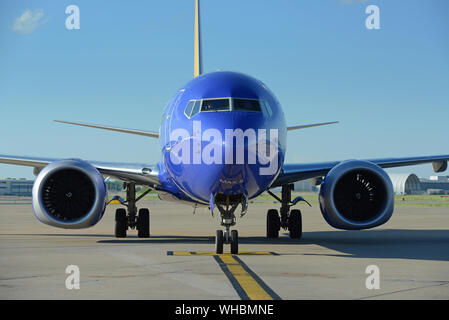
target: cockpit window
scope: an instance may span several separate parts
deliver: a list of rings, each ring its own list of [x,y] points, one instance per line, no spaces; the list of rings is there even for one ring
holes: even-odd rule
[[[233,110],[246,111],[261,112],[261,108],[259,100],[241,99],[233,99]]]
[[[238,98],[219,98],[216,99],[190,100],[187,104],[184,112],[187,118],[191,118],[195,116],[198,112],[208,112],[229,111],[234,110],[238,111],[257,112],[262,112],[271,118],[272,113],[271,109],[266,101],[261,100]]]
[[[190,118],[197,114],[199,111],[201,103],[201,100],[190,100],[187,105],[184,112],[188,119],[189,118]]]
[[[266,101],[262,101],[262,103],[265,107],[266,112],[268,117],[271,118],[273,114],[272,110],[268,102]]]
[[[191,116],[192,117],[198,113],[200,109],[201,101],[202,100],[199,100],[195,101],[195,104],[192,111]]]
[[[230,103],[229,99],[204,99],[202,102],[201,112],[222,111],[229,111],[230,109]]]
[[[185,111],[186,116],[189,118],[191,117],[192,110],[194,106],[195,102],[196,101],[192,100],[187,104]]]

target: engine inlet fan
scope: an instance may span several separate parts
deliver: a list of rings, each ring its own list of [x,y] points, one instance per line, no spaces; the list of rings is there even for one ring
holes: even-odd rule
[[[378,214],[381,207],[385,202],[386,196],[386,191],[381,179],[372,172],[365,170],[356,170],[348,173],[341,177],[335,186],[334,197],[334,202],[337,209],[345,218],[355,221],[365,221],[374,218]]]
[[[93,207],[95,200],[95,189],[93,184],[87,175],[75,169],[64,169],[56,172],[49,177],[42,188],[42,197],[44,205],[50,215],[59,220],[64,221],[73,221],[84,217]]]

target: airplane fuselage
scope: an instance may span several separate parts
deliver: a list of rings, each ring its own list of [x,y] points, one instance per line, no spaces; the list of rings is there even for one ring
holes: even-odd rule
[[[254,198],[267,189],[278,175],[283,165],[286,148],[286,125],[284,115],[279,103],[271,91],[260,81],[240,73],[219,71],[202,75],[192,80],[176,93],[167,105],[163,114],[159,133],[162,152],[162,159],[159,165],[163,188],[183,199],[205,204],[209,202],[211,195],[235,195],[244,194],[249,198]],[[177,188],[181,192],[175,192]]]

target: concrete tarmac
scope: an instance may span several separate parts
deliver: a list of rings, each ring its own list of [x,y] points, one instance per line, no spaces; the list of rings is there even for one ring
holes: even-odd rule
[[[138,203],[140,207],[149,207],[151,214],[151,239],[138,239],[136,230],[129,230],[127,239],[116,239],[113,235],[115,206],[109,206],[103,219],[93,228],[82,230],[65,230],[46,226],[35,219],[30,203],[13,204],[0,203],[0,299],[215,299],[220,300],[241,299],[242,295],[231,282],[226,270],[235,276],[240,265],[222,267],[213,255],[215,230],[219,229],[219,216],[212,217],[208,211],[198,207],[195,216],[191,207],[166,202],[146,200]],[[290,239],[284,231],[278,239],[270,240],[265,238],[266,210],[280,206],[268,201],[250,205],[247,215],[237,221],[236,228],[239,232],[239,259],[246,268],[248,279],[257,279],[276,296],[282,299],[449,299],[449,207],[437,207],[397,206],[390,222],[378,228],[362,231],[342,231],[331,228],[324,220],[317,205],[312,208],[302,205],[303,219],[303,237],[300,241]],[[80,272],[80,288],[68,290],[65,281],[71,274],[65,272],[68,265],[76,265]],[[371,274],[366,273],[367,266],[376,265],[379,271],[379,289],[367,289],[366,283]],[[170,251],[187,253],[185,255],[169,255]],[[220,261],[230,260],[230,255],[224,255]],[[229,252],[229,246],[225,246],[225,252]]]

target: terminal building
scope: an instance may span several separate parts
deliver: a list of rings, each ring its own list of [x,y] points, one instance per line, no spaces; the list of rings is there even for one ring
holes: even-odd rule
[[[314,185],[312,180],[310,179],[308,180],[307,180],[296,182],[294,184],[294,191],[305,192],[317,192],[319,189]]]
[[[427,195],[428,194],[449,194],[449,176],[432,176],[428,179],[420,178],[421,188],[422,190],[426,190]]]
[[[33,180],[19,179],[5,179],[0,181],[0,196],[32,196],[32,190],[34,182]],[[108,191],[113,193],[117,193],[123,191],[123,182],[117,180],[107,179],[105,183]],[[137,187],[136,190],[140,190],[140,187]]]
[[[17,179],[7,179],[5,180],[0,180],[0,196],[31,196],[32,194],[32,190],[34,182],[33,180]]]

